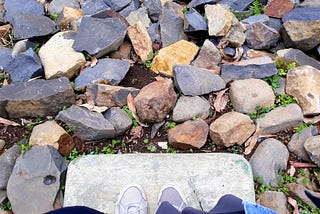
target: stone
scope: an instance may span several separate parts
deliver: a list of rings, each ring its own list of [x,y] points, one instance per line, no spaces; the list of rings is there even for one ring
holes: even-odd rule
[[[148,12],[150,18],[153,22],[157,22],[159,19],[160,13],[162,8],[161,1],[159,0],[144,0],[144,4]]]
[[[185,64],[189,64],[193,60],[196,55],[198,51],[198,47],[194,44],[190,42],[183,40],[181,40],[167,47],[160,49],[159,53],[154,58],[152,62],[151,70],[155,72],[160,72],[164,74],[169,76],[173,76],[173,67],[176,65]]]
[[[142,7],[137,10],[131,12],[126,18],[126,19],[131,26],[132,26],[138,23],[139,22],[141,22],[142,26],[145,26],[143,27],[148,28],[150,26],[151,22],[148,16],[148,13],[146,8],[144,7]]]
[[[44,6],[36,1],[34,0],[27,0],[23,1],[17,0],[9,0],[4,2],[4,7],[6,11],[5,16],[6,16],[6,20],[11,23],[13,21],[13,17],[17,15],[18,14],[25,13],[32,14],[40,16],[44,15]]]
[[[72,47],[74,41],[75,33],[68,31],[63,31],[65,32],[60,32],[51,37],[40,49],[39,53],[38,53],[44,68],[45,76],[46,79],[50,79],[64,76],[70,79],[74,77],[78,73],[80,69],[86,62],[85,58],[83,54],[75,51]]]
[[[14,46],[12,50],[12,54],[11,52],[12,57],[15,57],[20,54],[26,51],[31,48],[34,50],[36,48],[36,44],[32,42],[27,39],[23,40],[21,40],[17,42]]]
[[[57,24],[61,27],[67,27],[73,22],[75,22],[79,20],[83,15],[82,9],[76,9],[68,7],[64,7],[60,14],[59,15],[57,22]]]
[[[148,59],[148,55],[153,52],[152,42],[147,30],[139,20],[136,24],[129,27],[128,26],[127,32],[128,30],[128,35],[132,43],[134,49],[136,53],[141,59],[143,61],[149,60]]]
[[[219,4],[215,4],[217,5],[206,5],[205,8],[205,14],[208,20],[208,31],[210,36],[223,36],[227,34],[231,27],[232,23],[233,16],[231,12],[221,5]]]
[[[127,30],[126,26],[120,21],[116,18],[107,18],[103,19],[87,17],[83,17],[78,31],[76,35],[74,43],[72,47],[77,51],[81,52],[86,50],[90,55],[94,55],[99,58],[110,52],[117,50],[123,41],[126,34]],[[94,34],[91,32],[95,32]]]
[[[268,83],[262,80],[258,79],[246,79],[244,80],[236,80],[231,83],[229,94],[232,105],[234,109],[238,112],[250,114],[255,111],[257,106],[263,107],[267,107],[271,108],[274,103],[275,99],[274,93],[272,89],[268,84]]]
[[[308,154],[311,160],[319,166],[320,166],[320,143],[319,145],[320,139],[320,135],[316,136],[312,136],[306,139],[305,144],[304,142],[304,147]]]
[[[139,117],[141,121],[154,123],[162,121],[170,111],[174,108],[177,98],[177,96],[174,90],[172,80],[167,78],[158,78],[158,80],[147,85],[142,88],[139,93],[134,99],[134,103]]]
[[[303,185],[294,183],[290,183],[288,184],[284,184],[284,187],[287,187],[289,189],[289,193],[297,198],[298,198],[304,203],[311,207],[316,208],[316,206],[305,193],[306,189],[307,190]],[[311,194],[318,198],[320,197],[320,195],[319,193],[308,190]]]
[[[305,151],[304,145],[307,139],[310,137],[318,135],[318,131],[316,127],[315,126],[311,126],[302,130],[301,133],[297,133],[293,134],[287,146],[288,150],[293,153],[300,158],[305,161],[309,161],[310,159],[308,155],[306,149]]]
[[[75,90],[81,91],[85,89],[86,86],[93,83],[97,83],[100,81],[109,81],[112,85],[116,85],[120,83],[123,78],[124,78],[130,67],[130,63],[122,60],[116,59],[110,59],[104,58],[106,59],[100,59],[94,67],[88,67],[84,69],[81,73],[75,80]]]
[[[133,0],[133,2],[132,0],[130,4],[120,11],[119,12],[120,15],[126,18],[127,17],[129,16],[131,12],[135,11],[140,7],[140,3],[139,0]]]
[[[271,48],[276,46],[278,41],[280,38],[280,34],[274,29],[260,22],[257,22],[247,27],[246,36],[246,42],[249,48],[256,49],[265,49],[267,50]]]
[[[209,131],[209,127],[205,121],[201,119],[198,119],[194,120],[189,120],[168,130],[168,143],[174,147],[184,149],[196,148],[201,149],[199,148],[203,147],[207,140],[207,136]]]
[[[56,24],[49,18],[45,16],[41,16],[27,13],[19,13],[14,15],[12,19],[12,23],[14,31],[14,38],[15,40],[19,40],[37,37],[46,36],[53,34],[57,31]]]
[[[97,106],[118,107],[122,107],[127,104],[127,98],[128,94],[135,96],[139,93],[140,90],[132,87],[128,87],[116,86],[101,84],[90,84],[87,88],[87,93],[94,101]]]
[[[161,43],[160,29],[160,25],[157,23],[153,23],[149,26],[148,31],[148,32],[152,42],[155,43],[153,42],[157,42]]]
[[[318,190],[317,184],[315,182],[309,169],[308,168],[304,168],[299,170],[299,174],[296,176],[298,176],[296,184],[297,183],[302,185],[306,188],[312,191],[313,191],[317,192]]]
[[[104,11],[108,9],[110,9],[110,7],[106,4],[104,0],[87,0],[85,1],[80,3],[82,11],[83,11],[83,15],[87,15],[91,16],[96,14],[102,11]]]
[[[19,83],[12,83],[0,89],[0,113],[1,117],[17,118],[26,117],[44,117],[49,115],[54,116],[65,106],[69,106],[75,103],[75,97],[73,89],[70,84],[69,80],[64,77],[50,80],[34,80],[29,82]]]
[[[286,207],[287,203],[287,199],[286,195],[282,192],[272,191],[268,191],[261,193],[259,196],[258,203],[263,206],[267,207],[275,211],[280,214],[285,214],[289,213],[289,211]]]
[[[205,99],[198,96],[191,97],[187,96],[180,96],[173,110],[172,116],[172,120],[176,122],[184,122],[191,119],[196,117],[197,118],[205,119],[209,116],[211,107],[209,102]]]
[[[10,37],[8,36],[12,36],[9,34],[11,33],[13,29],[12,30],[12,25],[10,24],[5,24],[0,26],[0,38],[1,38],[0,42],[1,48],[5,47],[9,45],[11,45],[10,42]],[[6,44],[5,40],[9,40],[8,44]]]
[[[215,69],[216,66],[221,62],[222,58],[221,54],[220,56],[220,52],[217,48],[210,40],[206,39],[201,47],[197,57],[192,63],[192,65],[193,65],[200,68],[209,69]]]
[[[53,210],[53,204],[60,186],[60,179],[61,173],[67,169],[68,161],[64,160],[62,156],[52,147],[48,146],[33,146],[31,149],[17,159],[7,186],[7,194],[12,206],[13,213],[44,213]],[[24,200],[27,198],[33,198],[32,203],[28,200]]]
[[[276,66],[274,62],[271,58],[266,56],[267,57],[260,57],[253,59],[247,60],[243,60],[239,62],[230,64],[225,64],[221,66],[221,76],[227,83],[233,80],[256,78],[261,79],[259,78],[269,77],[274,75],[277,74],[277,70]]]
[[[320,104],[319,102],[320,96],[319,92],[320,88],[320,71],[310,66],[299,66],[288,71],[286,81],[286,93],[295,97],[301,107],[303,111],[303,115],[310,116],[316,115],[320,113]]]
[[[266,14],[263,14],[259,15],[254,15],[250,16],[247,18],[242,20],[241,22],[248,25],[251,25],[258,22],[268,25],[270,19],[269,16],[265,15]]]
[[[312,21],[319,21],[320,19],[319,7],[311,8],[305,8],[297,7],[288,13],[283,16],[282,20],[284,23],[288,21],[294,20],[301,21],[307,21],[305,22]]]
[[[2,70],[4,68],[11,62],[12,58],[11,54],[12,50],[8,48],[0,48],[0,67],[2,67]]]
[[[157,206],[157,200],[159,192],[163,186],[168,184],[176,186],[180,189],[185,196],[188,205],[200,210],[199,200],[204,211],[209,211],[217,203],[221,196],[228,194],[233,194],[246,201],[255,202],[255,196],[251,168],[247,161],[241,156],[233,154],[219,153],[174,154],[141,154],[105,155],[90,155],[84,156],[69,164],[66,181],[65,190],[64,206],[88,206],[103,212],[109,212],[115,210],[115,203],[122,188],[128,184],[137,183],[142,186],[145,191],[148,202],[148,212],[153,214]]]
[[[131,59],[132,51],[132,44],[128,41],[124,41],[120,46],[118,50],[114,52],[110,53],[110,58],[117,59]]]
[[[284,14],[288,13],[289,12],[294,8],[294,2],[293,4],[292,0],[271,0],[266,6],[264,10],[264,13],[268,16],[278,18],[282,18]]]
[[[187,8],[191,9],[189,8],[197,8],[205,5],[206,4],[212,4],[217,2],[217,0],[192,0],[188,3]]]
[[[276,31],[280,32],[282,26],[282,22],[281,19],[273,18],[269,17],[269,20],[267,25],[271,27],[272,29],[273,27]]]
[[[98,141],[98,140],[111,138],[115,136],[115,130],[113,126],[101,113],[88,110],[87,108],[81,107],[73,105],[71,107],[65,110],[59,112],[56,119],[61,121],[65,123],[68,127],[74,129],[74,133],[82,139],[88,141]]]
[[[0,139],[0,151],[4,148],[5,144],[6,144],[4,140]]]
[[[229,31],[226,35],[227,36],[223,37],[221,41],[226,43],[227,44],[231,47],[236,48],[242,47],[242,46],[244,43],[246,38],[245,29],[241,23],[233,16],[233,20],[232,25]]]
[[[196,10],[192,8],[184,14],[184,31],[187,32],[208,31],[207,23],[206,19]]]
[[[297,104],[293,103],[284,107],[280,106],[265,114],[265,116],[261,118],[258,118],[256,122],[260,129],[260,133],[263,134],[271,134],[279,132],[286,129],[297,127],[303,124],[303,115],[301,109]]]
[[[250,117],[241,113],[235,112],[231,112],[224,114],[210,124],[210,136],[212,140],[215,144],[219,146],[228,147],[232,146],[236,144],[241,145],[253,134],[255,130],[255,126],[253,122]]]
[[[225,88],[226,84],[220,76],[209,70],[198,68],[194,66],[188,65],[175,65],[173,71],[174,69],[174,83],[177,89],[185,95],[189,95],[194,96],[207,94],[213,92],[218,91]]]
[[[105,3],[110,7],[111,7],[112,10],[117,11],[121,10],[122,9],[128,5],[131,1],[132,0],[105,0]]]
[[[119,135],[125,133],[132,125],[132,121],[128,115],[125,111],[118,107],[113,107],[109,109],[104,113],[104,117],[113,125],[115,131],[115,135]]]
[[[317,0],[304,0],[304,1],[299,3],[299,7],[308,7],[306,8],[315,7],[320,7],[320,2]]]
[[[21,153],[20,148],[18,145],[14,145],[0,156],[0,167],[1,171],[0,178],[0,188],[1,190],[5,190],[7,186],[8,181],[17,158],[19,157]]]
[[[249,161],[251,165],[253,172],[254,176],[263,178],[263,184],[268,186],[269,185],[277,186],[280,180],[280,176],[281,170],[287,170],[287,164],[289,156],[289,153],[285,145],[281,142],[277,140],[272,138],[268,138],[260,143],[252,156]]]
[[[249,5],[255,0],[222,0],[218,2],[220,3],[218,4],[224,4],[230,6],[233,10],[237,11],[242,12],[249,7]]]
[[[34,50],[30,48],[25,52],[20,54],[13,58],[10,62],[4,69],[4,70],[10,74],[10,78],[12,82],[26,82],[31,79],[37,77],[39,77],[43,76],[43,71],[41,62],[37,54],[33,51]]]
[[[80,6],[78,0],[67,0],[69,1],[61,0],[52,0],[49,5],[48,8],[49,15],[50,14],[60,14],[66,7],[76,9],[80,9]]]
[[[182,12],[183,7],[180,5],[174,2],[167,2],[162,9],[161,12],[159,20],[160,27],[160,31],[162,42],[163,47],[167,47],[181,40],[188,40],[187,36],[184,32],[184,15]]]

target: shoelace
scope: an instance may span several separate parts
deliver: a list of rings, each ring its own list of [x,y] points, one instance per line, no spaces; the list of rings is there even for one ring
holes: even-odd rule
[[[142,208],[141,208],[140,204],[129,204],[127,207],[126,213],[129,214],[138,214],[142,212]]]

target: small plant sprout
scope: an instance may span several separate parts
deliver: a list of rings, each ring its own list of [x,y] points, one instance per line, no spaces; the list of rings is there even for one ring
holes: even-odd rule
[[[176,123],[172,121],[168,123],[167,126],[168,129],[174,128],[176,125]]]
[[[149,143],[149,139],[145,139],[143,140],[144,144],[148,144]]]
[[[254,0],[250,6],[249,5],[249,9],[253,12],[253,15],[259,15],[263,13],[264,9],[264,7],[262,3],[258,0]]]
[[[32,147],[32,145],[28,143],[25,144],[21,142],[18,142],[17,144],[20,148],[20,150],[22,154],[31,149]]]
[[[147,148],[147,150],[153,153],[154,153],[158,150],[157,149],[154,145],[148,145]]]
[[[159,52],[158,51],[154,52],[152,51],[148,54],[147,59],[147,60],[143,62],[145,63],[143,63],[146,68],[150,69],[152,65],[152,61],[155,56],[158,55]]]
[[[54,13],[50,15],[53,21],[56,22],[57,22],[58,18],[59,18],[59,14],[55,13]]]
[[[137,121],[133,115],[134,114],[130,111],[128,106],[126,105],[121,108],[128,114],[128,115],[132,121],[133,122],[133,126],[138,127],[136,126],[140,126],[139,125]]]

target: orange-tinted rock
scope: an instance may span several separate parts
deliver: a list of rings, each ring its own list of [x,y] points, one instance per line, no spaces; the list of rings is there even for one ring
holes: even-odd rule
[[[83,14],[82,9],[76,9],[68,7],[64,7],[64,8],[60,14],[57,23],[61,26],[66,26],[70,24],[71,22],[76,21],[81,17],[83,16]]]
[[[291,1],[293,0],[271,0],[265,8],[264,13],[269,16],[272,17],[278,18],[282,18],[283,15],[289,12],[294,8],[294,3]]]

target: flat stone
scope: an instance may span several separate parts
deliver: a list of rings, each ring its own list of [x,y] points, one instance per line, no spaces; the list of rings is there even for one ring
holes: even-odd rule
[[[127,17],[129,16],[131,12],[135,11],[140,7],[140,3],[139,0],[132,0],[130,4],[120,11],[119,12],[120,15],[126,18]]]
[[[205,14],[208,20],[208,27],[209,35],[212,36],[222,36],[226,35],[229,30],[230,30],[232,23],[233,16],[232,16],[231,12],[221,5],[217,4],[218,5],[206,5],[205,8]]]
[[[77,22],[83,15],[82,9],[76,9],[68,7],[64,7],[60,14],[59,15],[57,22],[57,24],[61,27],[67,27],[73,22]]]
[[[153,42],[157,42],[161,43],[160,29],[160,25],[157,23],[153,23],[149,26],[148,31],[148,32],[152,42],[155,43]]]
[[[266,191],[259,195],[258,203],[275,211],[279,213],[280,214],[285,214],[289,213],[289,211],[286,207],[287,203],[287,199],[286,195],[282,192],[272,191]]]
[[[268,16],[278,18],[282,18],[283,15],[289,12],[294,8],[294,4],[292,0],[271,0],[266,6],[264,10],[264,13]]]
[[[309,8],[312,7],[310,8],[315,7],[320,7],[320,2],[317,0],[304,0],[304,1],[299,3],[299,7],[305,7]]]
[[[210,40],[206,39],[201,47],[197,57],[192,63],[192,65],[193,65],[200,68],[209,69],[215,70],[217,65],[221,62],[222,58],[222,57],[219,50],[217,48]]]
[[[2,69],[6,67],[10,62],[12,58],[11,54],[12,50],[8,48],[0,48],[0,67],[2,67]]]
[[[219,0],[193,0],[189,2],[187,6],[187,8],[195,8],[203,6],[206,4],[212,4],[217,2]]]
[[[110,7],[106,4],[104,0],[87,0],[80,3],[82,11],[83,11],[83,15],[94,15],[100,12],[104,11],[108,9],[110,9]]]
[[[159,0],[144,0],[144,4],[147,9],[149,16],[150,17],[152,21],[157,22],[159,19],[160,13],[162,9],[161,1]]]
[[[49,15],[50,14],[60,14],[65,7],[73,8],[76,9],[80,9],[80,6],[78,0],[67,0],[69,1],[61,0],[52,0],[49,5],[48,8]]]
[[[266,14],[263,14],[259,15],[253,15],[247,18],[242,20],[241,22],[245,24],[251,25],[257,22],[264,23],[262,24],[266,24],[268,25],[270,19],[269,16],[265,15]]]
[[[208,31],[207,23],[206,19],[198,12],[194,9],[192,7],[189,11],[184,14],[184,31],[187,32]]]
[[[319,11],[320,9],[316,7],[314,8],[303,8],[297,7],[288,13],[283,16],[282,20],[284,23],[291,20],[304,21],[319,21],[320,19],[320,15]]]
[[[303,124],[303,115],[300,107],[296,104],[290,104],[285,107],[280,106],[269,112],[265,114],[265,116],[256,120],[257,124],[260,128],[260,133],[263,134],[272,134],[286,129],[291,128],[297,127]]]
[[[0,188],[1,190],[5,190],[7,186],[8,181],[17,158],[18,158],[21,153],[20,148],[18,145],[14,145],[0,156],[0,167],[1,171],[0,178]]]
[[[272,28],[276,29],[279,33],[280,31],[282,26],[282,22],[281,19],[273,18],[269,17],[269,20],[267,25],[271,27]]]
[[[75,103],[74,92],[72,88],[68,79],[64,77],[51,80],[34,80],[29,82],[21,83],[12,83],[0,89],[0,114],[3,118],[7,116],[11,118],[32,117],[44,117],[49,115],[54,116],[65,106],[69,106]]]
[[[241,12],[248,8],[249,5],[252,4],[253,0],[222,0],[218,3],[221,4],[225,4],[229,6],[234,10]]]
[[[109,109],[104,113],[104,116],[113,126],[115,130],[115,135],[119,135],[125,133],[132,125],[132,121],[128,115],[125,111],[118,107],[113,107]]]
[[[151,24],[151,22],[148,16],[148,13],[146,8],[144,7],[142,7],[137,10],[131,12],[126,18],[126,19],[131,26],[132,26],[138,23],[139,22],[141,22],[142,26],[145,26],[143,27],[148,28]]]
[[[183,40],[181,40],[167,47],[160,49],[159,54],[155,56],[152,62],[152,65],[151,70],[155,72],[159,72],[164,73],[164,74],[169,76],[173,76],[173,67],[176,65],[185,64],[189,64],[193,60],[196,55],[198,51],[198,47],[194,44],[190,42]]]
[[[312,136],[307,139],[304,144],[304,147],[308,154],[311,160],[319,166],[320,166],[320,143],[319,145],[320,140],[320,136],[319,135],[317,136]]]
[[[174,68],[174,83],[177,89],[185,95],[190,95],[194,96],[208,94],[208,93],[218,91],[225,88],[226,84],[220,76],[209,70],[198,68],[194,66],[186,65],[175,65]]]
[[[157,206],[157,199],[160,189],[165,185],[173,185],[178,187],[186,197],[188,206],[194,207],[200,210],[200,203],[205,211],[209,211],[217,203],[221,196],[228,194],[232,194],[236,195],[244,200],[254,202],[254,189],[251,168],[247,161],[242,156],[231,154],[206,154],[203,153],[199,154],[139,154],[117,155],[103,155],[85,156],[70,163],[68,168],[65,191],[64,206],[72,206],[79,205],[88,206],[103,212],[113,212],[115,209],[115,203],[122,188],[127,185],[134,183],[139,184],[145,190],[148,201],[148,212],[153,214]]]
[[[50,79],[64,76],[70,79],[74,77],[74,75],[78,73],[82,65],[84,65],[86,61],[84,56],[81,52],[76,52],[72,47],[74,40],[75,34],[70,31],[63,31],[65,32],[60,32],[51,37],[40,49],[39,54],[44,70],[46,79]]]
[[[6,16],[6,20],[11,23],[13,21],[13,17],[18,14],[23,13],[27,13],[41,16],[44,15],[44,6],[38,2],[33,0],[27,0],[23,1],[17,0],[9,0],[4,2],[4,7],[6,11],[5,16]]]
[[[123,41],[127,31],[126,26],[122,22],[115,18],[107,18],[103,19],[87,17],[83,17],[73,45],[72,47],[77,51],[81,52],[86,50],[90,55],[94,55],[99,58],[108,53],[117,50]],[[94,34],[91,32],[95,32]]]
[[[81,73],[75,80],[75,89],[78,90],[84,90],[86,86],[93,83],[97,83],[102,80],[106,81],[110,81],[111,85],[116,85],[120,83],[123,78],[124,78],[130,67],[130,63],[122,60],[114,59],[108,59],[104,58],[106,59],[100,59],[97,64],[93,67],[88,67],[84,69]]]
[[[131,1],[132,0],[105,0],[105,3],[110,7],[111,7],[112,10],[117,11],[121,10],[122,9],[128,5]]]

